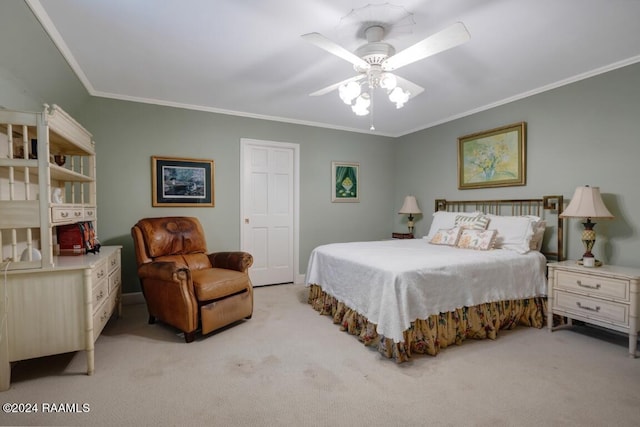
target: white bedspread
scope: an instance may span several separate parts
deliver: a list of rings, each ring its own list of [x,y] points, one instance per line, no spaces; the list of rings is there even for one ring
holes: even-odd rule
[[[323,291],[334,297],[376,324],[378,333],[397,342],[403,341],[402,332],[410,327],[410,323],[416,319],[425,319],[432,315],[462,307],[503,300],[531,298],[544,295],[546,291],[545,258],[541,253],[533,251],[523,255],[507,250],[478,251],[430,244],[422,239],[401,239],[384,241],[339,243],[320,246],[314,249],[310,257],[306,277],[306,285],[319,284]]]

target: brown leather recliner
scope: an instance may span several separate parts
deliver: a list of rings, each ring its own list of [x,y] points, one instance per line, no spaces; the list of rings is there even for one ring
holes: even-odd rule
[[[142,218],[131,230],[135,248],[138,274],[149,314],[149,323],[153,324],[158,319],[183,331],[187,343],[193,341],[199,327],[203,335],[242,319],[250,319],[253,311],[253,288],[247,271],[253,262],[252,255],[242,251],[207,253],[205,237],[201,224],[197,218],[189,217]]]

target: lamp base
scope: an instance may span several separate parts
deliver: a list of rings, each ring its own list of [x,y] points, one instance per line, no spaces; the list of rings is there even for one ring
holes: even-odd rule
[[[603,262],[601,261],[596,259],[595,261],[594,259],[594,267],[599,267],[603,265]],[[581,259],[576,261],[576,263],[579,265],[584,265],[583,263],[583,259]]]

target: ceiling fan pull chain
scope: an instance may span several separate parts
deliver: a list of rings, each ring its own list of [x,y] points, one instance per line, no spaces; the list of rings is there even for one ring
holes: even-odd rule
[[[374,89],[371,89],[370,92],[371,92],[370,99],[371,103],[370,108],[371,109],[370,116],[370,130],[373,131],[375,130],[374,124],[373,124],[374,104]]]

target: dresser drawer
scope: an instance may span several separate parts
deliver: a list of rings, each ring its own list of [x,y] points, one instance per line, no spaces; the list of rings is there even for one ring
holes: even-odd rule
[[[87,206],[83,208],[83,220],[86,221],[92,221],[96,219],[96,208],[93,206]]]
[[[119,289],[121,282],[121,272],[120,268],[118,268],[109,275],[109,277],[108,284],[109,282],[108,289],[110,294],[114,292]]]
[[[109,274],[120,267],[120,251],[116,251],[110,255],[108,259],[108,268]]]
[[[567,292],[558,291],[554,291],[553,308],[554,312],[562,311],[578,315],[584,318],[602,321],[624,327],[629,327],[629,305],[611,301],[607,301]]]
[[[51,218],[53,223],[60,223],[80,221],[82,220],[84,215],[82,207],[72,206],[64,207],[61,206],[57,207],[51,207]]]
[[[107,260],[101,260],[92,270],[92,283],[95,287],[98,283],[100,281],[107,278]]]
[[[628,280],[581,274],[562,271],[557,271],[555,289],[563,289],[583,294],[614,299],[627,302],[630,301],[630,284]]]
[[[95,282],[92,292],[93,311],[94,315],[97,312],[98,308],[107,298],[110,292],[109,289],[109,282],[106,280],[102,280],[96,283]]]
[[[110,317],[113,312],[113,308],[115,307],[117,295],[113,294],[108,296],[98,308],[94,313],[93,318],[93,340],[95,341],[99,336]]]

